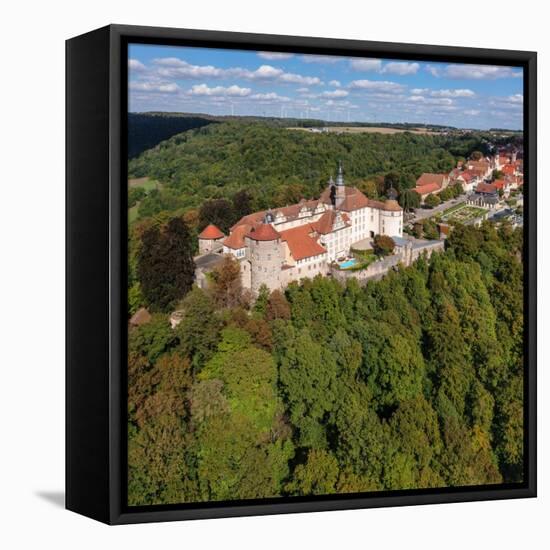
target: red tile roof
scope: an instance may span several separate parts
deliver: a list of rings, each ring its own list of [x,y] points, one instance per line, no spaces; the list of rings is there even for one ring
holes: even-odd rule
[[[441,190],[441,186],[436,183],[429,183],[427,184],[415,187],[413,190],[422,196]]]
[[[424,173],[416,180],[416,188],[431,184],[436,183],[440,189],[443,185],[444,181],[448,178],[447,174]]]
[[[263,223],[255,227],[253,227],[247,232],[246,236],[254,240],[259,241],[272,241],[281,238],[281,234],[273,228],[271,224],[267,223]]]
[[[497,189],[494,185],[490,184],[483,183],[479,183],[475,189],[477,193],[491,194],[496,193]]]
[[[497,179],[499,180],[495,180],[492,185],[497,189],[503,189],[509,185],[508,182],[503,179]]]
[[[511,164],[508,164],[502,167],[502,172],[506,175],[514,175],[516,169],[515,165]]]
[[[315,222],[309,224],[314,231],[323,235],[332,232],[337,213],[333,210],[328,210]],[[350,219],[346,213],[342,213],[342,218],[345,224],[348,225],[350,224]]]
[[[372,205],[370,200],[357,188],[345,186],[344,189],[345,193],[345,197],[339,208],[340,210],[349,211],[354,211],[369,206],[377,207]],[[331,196],[331,188],[330,186],[325,189],[321,195],[320,200],[321,201],[326,204],[331,204],[330,194]]]
[[[232,230],[230,235],[223,241],[223,245],[233,249],[239,249],[245,247],[244,236],[251,230],[252,226],[248,224],[244,224],[236,227]]]
[[[213,224],[209,224],[198,236],[199,239],[219,239],[225,237],[225,236],[219,228]]]
[[[271,213],[275,219],[280,212],[288,220],[299,218],[300,211],[304,208],[310,210],[314,210],[318,205],[320,201],[318,200],[307,200],[303,199],[299,203],[283,207],[271,209]],[[231,229],[243,224],[249,224],[251,225],[263,222],[267,209],[262,211],[256,212],[242,217]]]
[[[291,255],[296,261],[326,253],[326,249],[313,237],[310,235],[315,231],[311,224],[306,224],[304,225],[289,229],[281,232],[281,238],[288,244]]]
[[[460,177],[467,183],[468,183],[478,175],[471,172],[472,171],[466,170],[462,172],[459,177]]]
[[[468,165],[472,167],[472,168],[476,170],[480,170],[484,172],[488,171],[490,167],[490,163],[485,160],[481,160],[477,161],[473,160],[468,162]]]

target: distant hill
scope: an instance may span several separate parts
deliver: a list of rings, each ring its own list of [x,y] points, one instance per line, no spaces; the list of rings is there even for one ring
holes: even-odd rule
[[[355,122],[333,121],[313,119],[248,116],[212,115],[200,113],[158,112],[147,112],[145,113],[129,113],[128,124],[129,141],[128,146],[128,155],[130,159],[138,156],[143,152],[154,147],[159,143],[168,139],[175,135],[188,130],[205,126],[212,123],[238,121],[247,123],[258,122],[271,127],[279,127],[314,128],[323,127],[336,128],[344,126],[351,128],[389,128],[407,131],[423,130],[428,131],[439,131],[453,129],[453,127],[419,123]]]
[[[207,115],[196,115],[160,113],[129,113],[128,118],[128,157],[133,158],[145,151],[152,148],[162,141],[166,140],[175,135],[190,129],[199,128],[217,121]]]
[[[305,198],[317,197],[326,184],[328,177],[335,174],[338,160],[342,160],[347,183],[361,186],[366,180],[379,179],[391,172],[397,172],[397,185],[407,188],[413,186],[417,177],[424,172],[447,172],[455,166],[456,160],[484,147],[479,135],[420,135],[407,132],[398,134],[360,133],[353,134],[298,132],[279,126],[281,119],[269,122],[241,118],[207,125],[175,135],[130,161],[128,176],[132,178],[149,177],[163,184],[162,190],[150,193],[140,204],[139,217],[151,216],[163,210],[168,212],[199,207],[206,199],[229,198],[245,188],[252,196],[254,209],[280,206]]]

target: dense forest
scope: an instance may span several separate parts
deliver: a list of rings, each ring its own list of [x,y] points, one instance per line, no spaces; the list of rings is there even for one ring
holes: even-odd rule
[[[361,287],[354,279],[343,286],[327,276],[292,284],[284,292],[263,290],[255,301],[243,292],[232,260],[228,258],[213,272],[208,292],[191,286],[190,281],[172,281],[187,291],[178,307],[184,312],[180,324],[172,330],[167,315],[174,303],[156,302],[150,323],[130,329],[128,367],[129,505],[138,505],[457,486],[519,482],[523,474],[523,299],[522,230],[486,223],[480,228],[458,225],[448,239],[446,251]],[[391,165],[410,169],[429,162],[442,167],[449,159],[438,138],[392,135],[392,148],[383,148],[387,136],[364,136],[366,153],[359,155],[346,146],[348,135],[312,144],[308,135],[272,133],[265,129],[219,124],[176,137],[131,165],[136,173],[145,168],[180,192],[198,187],[202,177],[213,190],[223,183],[235,192],[242,185],[256,185],[249,172],[262,174],[262,166],[272,166],[264,179],[273,192],[276,186],[269,173],[298,174],[312,186],[324,177],[334,158],[343,157],[350,178],[383,171]],[[134,252],[135,269],[149,277],[153,301],[157,272],[146,268],[157,261],[148,252],[156,247],[168,251],[189,241],[189,232],[179,217],[162,228],[152,226],[143,231],[140,248]],[[260,145],[246,147],[251,132]],[[223,174],[216,170],[225,159]]]
[[[147,150],[152,148],[162,141],[166,140],[175,135],[191,129],[201,127],[216,121],[206,115],[169,115],[162,113],[128,113],[128,157],[133,158]]]
[[[448,128],[437,125],[402,123],[334,122],[315,119],[244,116],[217,116],[209,114],[195,113],[147,112],[145,113],[128,113],[128,158],[133,158],[176,134],[195,128],[201,127],[211,123],[228,121],[257,122],[274,127],[300,127],[304,128],[326,126],[339,126],[344,125],[350,127],[386,127],[406,130],[422,128],[436,131]]]
[[[342,134],[331,133],[321,134],[281,128],[274,124],[234,120],[208,125],[177,134],[129,162],[129,178],[149,177],[159,182],[162,187],[150,191],[139,203],[138,220],[163,213],[182,213],[198,208],[207,200],[230,199],[241,190],[251,193],[251,210],[281,206],[306,198],[318,197],[330,174],[334,174],[338,160],[342,160],[347,183],[358,187],[373,199],[384,194],[384,178],[390,173],[394,175],[393,181],[402,189],[414,187],[416,179],[423,172],[447,172],[454,168],[458,159],[466,157],[473,151],[486,151],[487,143],[482,134],[460,135],[420,135],[407,132],[389,135],[376,133]]]

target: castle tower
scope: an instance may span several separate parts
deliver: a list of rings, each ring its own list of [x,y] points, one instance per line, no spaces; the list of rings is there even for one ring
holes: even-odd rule
[[[337,174],[335,186],[335,201],[334,205],[337,210],[341,205],[345,199],[346,193],[344,181],[344,177],[342,163],[343,162],[339,161],[338,171]]]
[[[395,199],[388,199],[384,202],[384,206],[380,213],[380,223],[379,234],[386,235],[392,237],[402,237],[403,215],[403,210]]]
[[[222,242],[225,237],[224,233],[216,226],[214,224],[210,224],[198,235],[199,249],[199,254],[205,254],[213,251],[222,248]]]
[[[257,227],[250,230],[245,237],[245,242],[250,252],[251,274],[251,289],[254,294],[257,294],[261,285],[264,284],[271,290],[278,289],[282,287],[281,270],[284,260],[284,249],[281,240],[281,235],[271,225],[272,216],[269,211],[264,218],[263,223]]]

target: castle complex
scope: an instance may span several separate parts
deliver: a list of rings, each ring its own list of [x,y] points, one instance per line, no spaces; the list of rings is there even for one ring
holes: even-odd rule
[[[270,290],[284,287],[291,282],[307,277],[311,278],[318,274],[327,275],[331,264],[349,258],[351,248],[368,248],[372,238],[377,234],[393,237],[402,237],[403,225],[403,210],[393,198],[381,202],[369,199],[360,190],[345,185],[343,170],[340,162],[335,182],[331,178],[319,199],[301,201],[297,204],[276,209],[258,212],[243,217],[231,228],[228,237],[214,225],[207,226],[199,236],[199,251],[202,256],[215,251],[233,255],[240,263],[243,286],[257,293],[261,285],[265,284]]]

